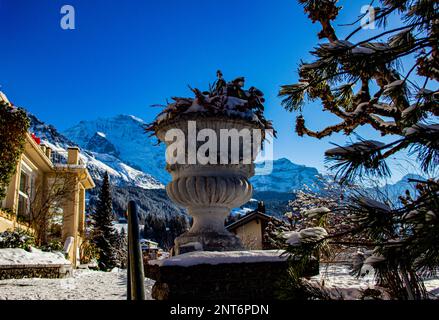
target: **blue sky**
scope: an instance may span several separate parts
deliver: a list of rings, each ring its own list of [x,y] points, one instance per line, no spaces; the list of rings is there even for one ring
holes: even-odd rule
[[[62,0],[0,0],[0,36],[2,47],[0,51],[0,84],[3,90],[15,104],[25,107],[44,121],[64,130],[80,121],[123,114],[132,114],[150,121],[160,110],[149,105],[164,103],[168,97],[191,95],[187,85],[203,89],[214,80],[216,70],[221,68],[227,81],[241,75],[247,78],[246,86],[256,86],[266,93],[266,117],[273,120],[279,136],[274,145],[275,158],[286,157],[294,162],[323,169],[323,152],[330,147],[329,142],[344,143],[348,139],[340,134],[323,140],[297,137],[294,131],[295,116],[282,109],[277,93],[280,85],[296,82],[297,78],[297,66],[301,59],[308,59],[310,50],[317,44],[318,25],[313,25],[295,0],[198,0],[124,1],[90,0],[84,1]],[[315,104],[306,108],[304,115],[311,128],[321,128],[338,120],[330,114],[322,113],[319,105]],[[343,24],[355,21],[360,13],[361,7],[370,2],[364,0],[354,1],[339,1],[344,7],[337,23]],[[60,8],[65,4],[73,5],[76,12],[76,30],[64,30],[60,28]],[[371,129],[365,128],[357,132],[367,138],[380,138]],[[340,35],[346,34],[352,29],[343,27]],[[373,35],[374,31],[365,31]]]

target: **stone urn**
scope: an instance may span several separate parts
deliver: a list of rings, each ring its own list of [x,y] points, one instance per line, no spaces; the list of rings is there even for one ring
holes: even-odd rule
[[[172,152],[169,147],[177,140],[167,141],[166,136],[169,130],[176,129],[183,133],[183,139],[179,141],[180,146],[184,146],[184,163],[167,164],[167,169],[173,178],[166,188],[167,194],[175,203],[187,209],[189,214],[193,219],[192,228],[175,239],[175,254],[193,251],[232,251],[244,249],[240,239],[225,229],[225,219],[233,208],[239,207],[251,199],[253,189],[248,179],[254,175],[254,162],[261,145],[260,141],[252,138],[252,146],[253,150],[250,159],[243,157],[245,150],[249,148],[242,138],[232,151],[232,143],[229,144],[227,149],[221,148],[221,133],[223,129],[239,131],[246,129],[251,132],[255,129],[261,129],[256,123],[242,119],[235,119],[222,116],[202,117],[193,115],[161,122],[156,131],[158,139],[167,145],[167,153]],[[217,164],[211,162],[202,164],[198,158],[193,162],[188,161],[191,152],[200,148],[208,139],[201,142],[192,135],[197,135],[204,129],[210,129],[211,134],[215,132],[217,149],[211,156],[218,159]],[[238,144],[239,161],[232,161],[232,152],[235,152]],[[228,159],[227,163],[221,162],[221,157]]]

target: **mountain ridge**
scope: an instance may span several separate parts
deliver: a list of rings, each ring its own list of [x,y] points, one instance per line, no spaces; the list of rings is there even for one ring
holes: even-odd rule
[[[158,144],[155,137],[148,138],[144,130],[144,120],[131,115],[118,115],[110,118],[99,118],[95,120],[83,121],[63,132],[68,138],[91,151],[97,151],[107,150],[129,165],[151,175],[164,184],[170,183],[171,177],[164,169],[166,165],[165,156],[165,144]],[[273,171],[267,175],[257,175],[249,179],[256,191],[293,192],[306,186],[315,188],[318,183],[319,171],[314,168],[295,164],[285,157],[273,161]],[[256,175],[260,172],[265,164],[256,162],[255,167]],[[99,143],[94,143],[95,139]]]
[[[170,181],[170,176],[165,169],[165,148],[164,144],[157,145],[157,139],[148,137],[144,130],[144,120],[131,115],[120,115],[110,118],[99,118],[95,120],[82,121],[60,134],[53,125],[47,125],[30,113],[31,129],[56,151],[64,151],[69,146],[78,146],[82,149],[81,156],[86,164],[93,178],[99,182],[102,178],[104,172],[108,172],[113,182],[118,189],[117,194],[122,195],[125,200],[115,199],[116,207],[122,210],[124,201],[131,200],[131,196],[136,200],[149,202],[142,194],[146,194],[155,199],[165,200],[167,208],[174,214],[183,212],[182,208],[177,208],[167,197],[163,185]],[[323,177],[316,168],[296,164],[286,158],[280,158],[273,161],[273,170],[265,175],[256,175],[250,179],[254,189],[255,194],[254,198],[265,201],[270,214],[279,216],[286,207],[288,200],[292,200],[296,191],[302,188],[318,192]],[[392,198],[402,194],[401,190],[412,185],[403,179],[394,185],[387,185],[380,191],[392,194]],[[264,170],[264,163],[255,163],[255,170],[256,174]],[[153,195],[155,191],[140,191],[153,189],[160,190],[158,196]],[[162,204],[158,203],[151,205],[156,208],[162,208]],[[165,214],[159,210],[153,211],[157,214]],[[146,209],[142,214],[148,214]]]
[[[164,184],[170,181],[171,177],[164,169],[166,165],[165,158],[165,145],[157,145],[157,140],[154,138],[149,138],[144,129],[145,122],[140,118],[130,115],[120,115],[109,118],[99,118],[95,120],[81,121],[76,125],[63,131],[63,135],[75,142],[82,148],[95,152],[99,152],[105,146],[121,161],[134,167],[138,170],[146,173],[152,176]]]
[[[128,200],[134,200],[138,204],[139,214],[143,219],[148,215],[153,215],[165,218],[177,215],[184,214],[184,210],[178,207],[168,198],[164,189],[164,185],[150,175],[132,167],[113,155],[93,152],[82,148],[80,155],[97,185],[102,181],[105,171],[109,174],[111,182],[113,186],[113,205],[115,213],[120,216],[124,214]],[[45,124],[34,115],[30,113],[27,113],[31,123],[29,130],[42,139],[42,142],[52,148],[53,152],[65,155],[68,147],[78,146],[78,144],[60,133],[57,130],[54,126]],[[87,196],[91,207],[89,211],[92,211],[97,197],[98,187],[87,192]]]

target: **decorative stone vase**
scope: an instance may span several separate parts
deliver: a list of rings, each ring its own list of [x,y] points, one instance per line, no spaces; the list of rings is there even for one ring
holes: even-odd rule
[[[238,164],[214,164],[200,164],[197,159],[195,164],[168,164],[167,169],[173,178],[166,188],[168,196],[176,203],[181,206],[187,208],[188,212],[193,218],[193,224],[190,230],[176,238],[174,250],[178,254],[196,250],[209,251],[231,251],[244,249],[240,239],[225,229],[224,222],[232,208],[240,207],[251,199],[253,189],[248,179],[254,175],[254,160],[260,149],[260,144],[256,146],[257,152],[252,154],[251,164],[244,164],[241,158]],[[191,116],[184,119],[178,119],[161,124],[156,132],[159,140],[166,143],[168,147],[174,142],[165,140],[166,132],[171,129],[180,129],[185,135],[185,153],[187,158],[192,137],[188,137],[188,121],[196,121],[196,127],[195,131],[197,135],[203,129],[212,129],[217,135],[217,157],[220,158],[220,129],[235,129],[239,131],[243,129],[260,129],[255,123],[241,119],[232,119],[225,117],[197,117]],[[244,143],[239,144],[240,154],[243,154]],[[196,150],[206,142],[196,142]],[[228,156],[230,160],[230,145],[229,143]]]

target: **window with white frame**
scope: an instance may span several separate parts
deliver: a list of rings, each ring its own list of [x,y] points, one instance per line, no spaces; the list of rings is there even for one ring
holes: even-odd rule
[[[18,195],[18,199],[17,216],[26,219],[24,220],[29,220],[30,216],[29,217],[30,211],[30,197],[32,196],[34,181],[33,175],[32,173],[32,169],[23,162],[22,161],[21,168],[19,186]]]

